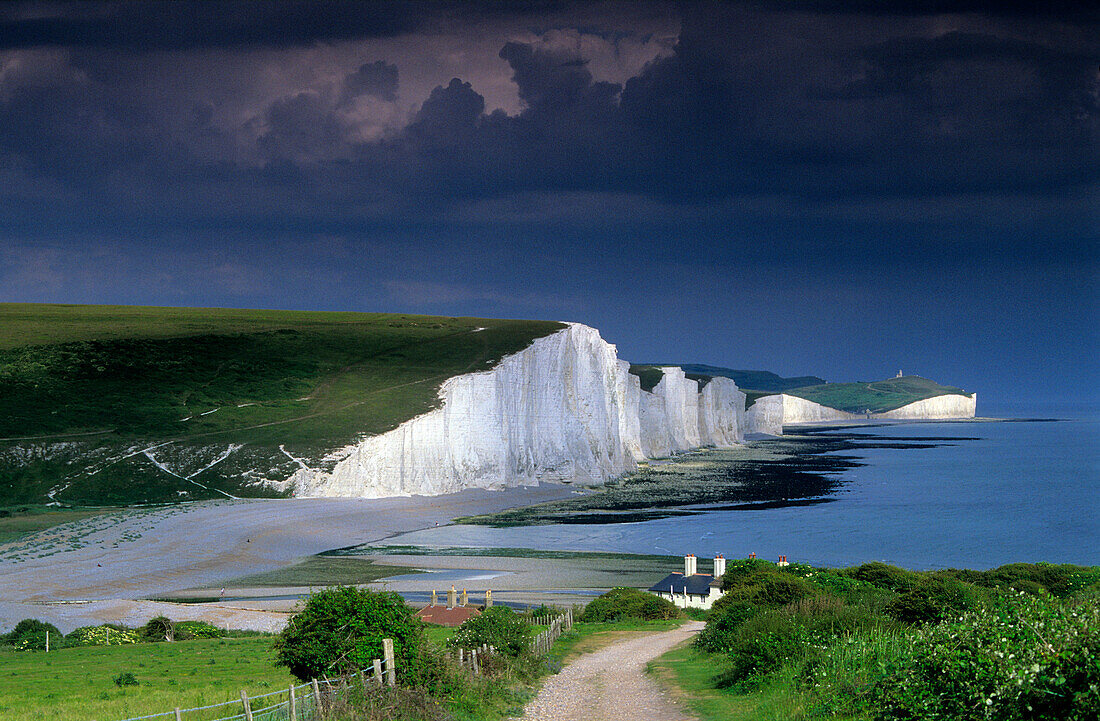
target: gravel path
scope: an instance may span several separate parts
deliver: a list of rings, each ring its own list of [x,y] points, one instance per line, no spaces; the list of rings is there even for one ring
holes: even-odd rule
[[[669,697],[645,672],[647,663],[699,632],[705,624],[693,620],[674,630],[645,635],[618,642],[592,653],[584,655],[571,662],[544,684],[538,695],[527,707],[523,719],[531,721],[686,721],[693,718],[674,703]]]

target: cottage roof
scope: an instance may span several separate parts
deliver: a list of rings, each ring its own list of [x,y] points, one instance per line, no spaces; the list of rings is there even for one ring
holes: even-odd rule
[[[457,606],[449,608],[444,605],[428,605],[415,613],[423,622],[450,627],[458,626],[470,618],[480,615],[480,610],[471,606]]]
[[[648,591],[668,593],[671,587],[672,593],[681,594],[685,593],[696,595],[708,595],[711,584],[715,580],[713,576],[708,574],[696,574],[686,577],[681,573],[672,573],[651,587]]]

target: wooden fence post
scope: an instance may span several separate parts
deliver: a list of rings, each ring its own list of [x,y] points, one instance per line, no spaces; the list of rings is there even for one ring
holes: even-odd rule
[[[393,639],[383,639],[383,651],[387,685],[393,687],[395,683],[394,652]]]
[[[182,721],[181,710],[178,706],[176,709],[175,707],[175,721]]]
[[[377,683],[380,687],[383,683],[383,675],[382,671],[381,662],[379,659],[373,659],[373,678]]]
[[[292,683],[289,687],[288,701],[289,721],[297,721],[297,715],[295,691],[293,684]]]
[[[367,690],[368,687],[366,677],[363,670],[359,669],[358,673],[361,684],[364,690]]]
[[[472,671],[475,676],[479,675],[479,671],[477,661],[477,650],[472,648],[471,653],[471,665]]]
[[[320,716],[323,712],[320,692],[317,679],[315,677],[312,681],[312,689],[315,703],[317,710],[317,715]]]
[[[45,652],[48,653],[49,651],[49,630],[46,631],[45,646]]]
[[[245,690],[241,689],[241,697],[246,721],[253,721],[253,716],[250,701]]]

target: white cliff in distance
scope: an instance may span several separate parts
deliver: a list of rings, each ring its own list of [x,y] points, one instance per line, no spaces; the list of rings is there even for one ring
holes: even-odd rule
[[[662,368],[663,377],[651,393],[640,389],[640,380],[595,329],[574,322],[565,329],[538,339],[521,352],[505,357],[491,370],[451,377],[439,389],[440,407],[406,422],[388,433],[366,438],[337,452],[332,471],[303,467],[291,477],[299,496],[381,497],[399,495],[435,495],[470,488],[497,488],[549,481],[597,484],[635,469],[638,461],[702,446],[729,446],[742,442],[745,428],[744,395],[729,378],[713,378],[702,390],[677,367]]]
[[[974,418],[976,411],[976,392],[968,395],[947,394],[916,401],[893,410],[871,413],[852,413],[826,406],[794,395],[778,394],[759,397],[746,412],[746,432],[781,435],[784,425],[865,419],[932,420],[966,418]]]
[[[968,396],[952,394],[937,396],[914,402],[893,410],[873,414],[873,418],[903,419],[942,419],[975,417],[976,411],[976,399],[977,393],[972,393]]]

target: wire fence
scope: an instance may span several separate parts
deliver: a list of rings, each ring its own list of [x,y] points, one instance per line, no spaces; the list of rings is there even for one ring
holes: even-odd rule
[[[309,682],[250,697],[244,689],[240,690],[240,699],[186,709],[176,708],[170,711],[129,718],[121,721],[150,721],[157,719],[168,721],[320,721],[326,717],[326,712],[348,696],[353,689],[358,687],[366,691],[396,684],[396,669],[392,639],[383,639],[383,659],[374,659],[371,666],[349,675],[326,679],[314,679]]]

